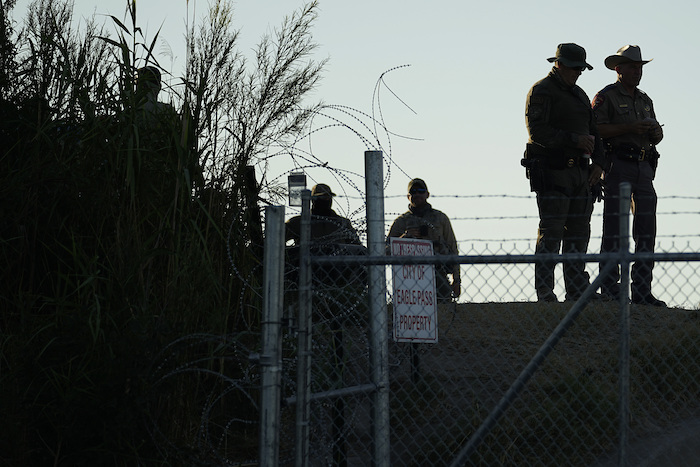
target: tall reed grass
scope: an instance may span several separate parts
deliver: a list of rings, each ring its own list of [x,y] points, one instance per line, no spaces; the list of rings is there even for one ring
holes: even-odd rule
[[[2,3],[1,117],[0,188],[0,288],[0,405],[3,423],[0,433],[0,465],[192,465],[229,459],[249,459],[255,450],[256,401],[232,389],[234,382],[251,379],[246,352],[253,352],[258,344],[263,229],[260,208],[276,189],[258,182],[257,159],[270,146],[296,137],[315,108],[305,106],[305,97],[318,81],[324,62],[313,62],[311,28],[318,7],[313,2],[284,20],[274,36],[264,36],[251,63],[239,52],[230,1],[214,1],[202,24],[187,31],[188,60],[184,74],[170,92],[174,101],[150,107],[137,88],[137,70],[146,65],[162,69],[154,52],[159,36],[146,41],[138,25],[137,2],[127,1],[127,20],[113,17],[100,26],[94,19],[81,26],[74,21],[71,1],[40,0],[32,3],[21,26],[11,21],[13,2]],[[217,441],[202,442],[216,425]]]

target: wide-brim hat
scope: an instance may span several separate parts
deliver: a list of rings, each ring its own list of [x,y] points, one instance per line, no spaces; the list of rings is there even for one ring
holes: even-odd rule
[[[640,63],[643,65],[651,61],[653,59],[643,61],[640,47],[635,45],[625,45],[618,50],[616,54],[609,56],[605,59],[605,65],[608,69],[615,70],[615,67],[621,64],[628,63]]]
[[[329,197],[336,196],[336,194],[332,192],[330,187],[326,184],[321,183],[316,185],[312,188],[311,195],[313,197],[320,197],[325,196]]]
[[[574,43],[564,43],[558,45],[555,56],[547,59],[550,62],[560,62],[567,67],[571,68],[584,67],[591,71],[594,67],[586,62],[586,53],[584,48]]]

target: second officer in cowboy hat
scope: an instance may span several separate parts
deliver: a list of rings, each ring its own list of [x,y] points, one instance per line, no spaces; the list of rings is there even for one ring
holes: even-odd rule
[[[605,144],[607,161],[611,167],[605,173],[606,196],[604,202],[602,252],[616,251],[619,247],[619,220],[620,184],[625,181],[631,184],[634,216],[633,231],[636,252],[653,252],[656,235],[656,218],[657,196],[653,184],[658,158],[656,146],[663,138],[662,126],[657,121],[652,99],[638,88],[642,76],[643,66],[652,60],[643,60],[640,47],[636,45],[626,45],[605,59],[605,66],[617,73],[617,81],[598,92],[593,101],[593,109],[597,119],[598,130]],[[665,306],[664,302],[656,298],[651,292],[653,261],[636,261],[632,268],[632,301],[640,305]],[[603,296],[619,299],[619,268],[605,278],[601,290]]]

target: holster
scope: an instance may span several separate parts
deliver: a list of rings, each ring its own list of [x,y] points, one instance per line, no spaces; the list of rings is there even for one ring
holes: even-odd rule
[[[660,157],[660,154],[656,148],[657,147],[653,145],[651,148],[650,153],[649,162],[653,170],[655,175],[658,164],[658,161]]]
[[[545,148],[540,148],[528,143],[524,155],[523,159],[521,159],[521,164],[525,169],[526,173],[526,177],[530,182],[530,186],[531,192],[537,192],[546,191],[547,185],[544,170],[547,166],[548,158],[546,157],[546,153],[542,152]]]

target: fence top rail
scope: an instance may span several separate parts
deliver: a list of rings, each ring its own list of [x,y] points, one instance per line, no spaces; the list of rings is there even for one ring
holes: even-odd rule
[[[586,254],[578,253],[550,254],[524,254],[514,255],[510,254],[490,255],[446,255],[424,256],[356,255],[311,255],[311,262],[318,264],[346,264],[379,265],[428,264],[444,264],[448,263],[471,264],[523,264],[545,261],[563,262],[574,261],[582,261],[593,263],[609,260],[623,260],[627,261],[650,260],[661,262],[693,262],[700,261],[700,252],[656,253],[632,253],[622,254],[614,252],[607,253]]]

